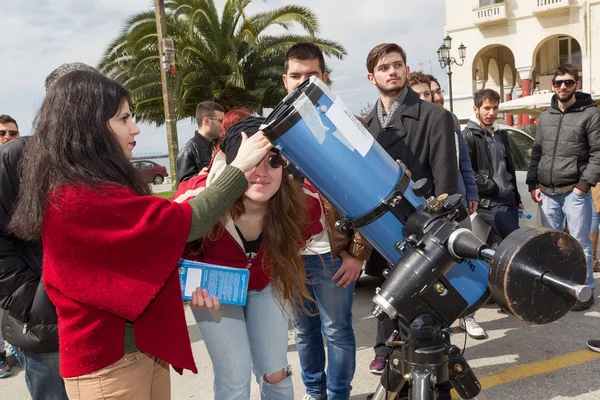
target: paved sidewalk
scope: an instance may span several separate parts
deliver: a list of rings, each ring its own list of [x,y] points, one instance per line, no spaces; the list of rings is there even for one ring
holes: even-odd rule
[[[465,355],[486,389],[479,400],[519,400],[523,399],[548,400],[567,399],[600,400],[600,354],[586,350],[585,343],[591,337],[600,338],[600,305],[596,304],[589,312],[579,313],[572,312],[557,322],[544,326],[528,326],[507,315],[498,313],[496,306],[488,306],[477,312],[476,318],[488,332],[488,339],[479,341],[468,338]],[[375,389],[379,378],[371,374],[368,369],[373,354],[372,347],[376,322],[370,313],[372,295],[378,281],[368,277],[362,277],[356,289],[354,309],[354,324],[357,341],[357,369],[353,385],[352,400],[364,399]],[[188,322],[192,344],[199,371],[198,376],[187,372],[182,376],[172,372],[172,386],[173,400],[212,399],[212,370],[210,361],[199,332],[188,309]],[[0,400],[23,400],[29,398],[25,386],[23,372],[16,367],[13,376],[0,380]],[[289,335],[289,360],[294,371],[295,399],[301,399],[304,393],[299,371],[299,362],[291,329]],[[456,325],[452,341],[462,347],[464,335]],[[251,400],[260,399],[258,386],[253,382]],[[235,343],[231,343],[231,356],[235,357]]]

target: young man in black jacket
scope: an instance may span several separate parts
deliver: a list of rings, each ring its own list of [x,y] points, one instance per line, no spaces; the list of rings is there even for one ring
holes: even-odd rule
[[[593,258],[590,237],[592,206],[590,187],[596,185],[600,178],[600,112],[589,94],[577,92],[580,87],[577,66],[570,64],[563,64],[555,70],[552,83],[555,94],[552,98],[551,107],[543,112],[539,119],[527,180],[531,196],[534,202],[541,204],[540,208],[543,226],[562,231],[566,217],[570,234],[582,245],[586,257],[588,269],[587,285],[594,289]],[[594,303],[594,295],[587,302],[575,304],[573,311],[588,310]]]
[[[198,125],[198,129],[193,136],[180,151],[176,159],[177,169],[177,182],[179,183],[189,179],[196,175],[209,165],[215,148],[215,144],[221,133],[221,126],[224,116],[224,108],[220,105],[212,101],[205,101],[198,104],[195,116]]]
[[[435,196],[443,193],[452,194],[458,193],[458,166],[453,117],[450,112],[435,104],[422,101],[417,93],[407,86],[407,76],[410,71],[406,63],[406,54],[401,47],[393,43],[383,43],[372,49],[367,58],[368,79],[378,89],[379,97],[373,110],[366,118],[367,129],[392,158],[402,161],[410,171],[413,182],[425,177],[432,183]],[[396,325],[394,321],[387,319],[383,322],[378,322],[376,343],[374,347],[375,357],[370,366],[371,372],[378,374],[382,373],[391,349],[384,344],[394,330]],[[382,256],[374,251],[367,265],[370,271],[382,271],[389,266]]]
[[[59,374],[57,316],[54,306],[46,295],[42,279],[42,242],[26,242],[16,238],[10,234],[8,225],[19,191],[18,164],[29,137],[23,137],[0,146],[0,308],[5,310],[0,328],[6,340],[18,349],[20,361],[25,371],[25,382],[33,400],[68,400],[63,381]],[[96,70],[86,64],[78,63],[68,63],[60,66],[48,76],[45,83],[46,89],[67,73],[77,70]]]
[[[502,239],[519,228],[519,221],[518,210],[523,207],[517,188],[515,166],[506,131],[499,129],[496,122],[500,100],[500,95],[492,89],[483,89],[474,94],[474,108],[475,118],[470,119],[463,131],[463,135],[468,149],[480,200],[477,213],[492,229]]]

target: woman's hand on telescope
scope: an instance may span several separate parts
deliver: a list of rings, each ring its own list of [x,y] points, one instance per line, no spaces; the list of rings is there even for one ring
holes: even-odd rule
[[[246,133],[242,132],[242,141],[236,157],[231,165],[238,168],[244,173],[254,168],[267,154],[269,150],[274,146],[267,140],[262,131],[259,131],[248,139]]]
[[[332,281],[337,281],[335,285],[339,287],[342,286],[346,288],[352,283],[356,281],[360,276],[360,275],[364,261],[362,259],[352,256],[345,250],[340,253],[340,257],[342,258],[342,265],[336,273],[332,278]]]
[[[216,310],[218,310],[220,306],[220,302],[216,296],[210,297],[207,289],[200,289],[198,286],[192,294],[192,299],[190,304],[192,308],[210,308]]]

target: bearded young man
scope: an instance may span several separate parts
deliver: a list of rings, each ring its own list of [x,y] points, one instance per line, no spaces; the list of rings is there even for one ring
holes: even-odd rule
[[[356,363],[356,342],[352,322],[352,306],[355,283],[360,276],[364,260],[368,259],[371,253],[370,245],[358,234],[347,235],[340,232],[335,228],[335,223],[339,218],[339,213],[326,201],[322,198],[321,223],[324,228],[323,232],[310,238],[302,255],[306,273],[307,289],[317,303],[306,303],[307,310],[314,311],[314,316],[301,312],[294,314],[294,325],[296,337],[296,345],[300,361],[302,379],[306,389],[304,400],[349,400]],[[313,43],[301,42],[290,47],[286,54],[282,79],[288,94],[310,77],[315,76],[327,83],[328,77],[323,54],[319,47]],[[325,337],[326,349],[322,338]]]
[[[407,76],[411,69],[406,64],[406,54],[401,47],[393,43],[383,43],[372,49],[367,58],[366,64],[368,72],[367,78],[378,89],[379,97],[373,110],[366,119],[367,129],[392,158],[402,161],[410,171],[413,182],[425,177],[433,186],[435,196],[445,193],[450,195],[458,192],[458,163],[456,155],[454,124],[451,113],[435,104],[421,100],[418,94],[407,85]],[[382,374],[392,349],[384,344],[397,325],[394,321],[387,319],[382,322],[378,322],[376,342],[374,347],[375,357],[370,366],[371,373]],[[384,269],[389,268],[385,259],[374,250],[367,267],[370,271],[382,273]]]
[[[496,122],[500,100],[500,95],[492,89],[483,89],[475,93],[473,110],[476,116],[470,119],[463,131],[463,135],[468,149],[476,184],[478,188],[479,202],[477,213],[491,227],[501,240],[519,228],[519,221],[518,210],[523,207],[517,188],[514,158],[509,143],[507,132],[499,128]]]
[[[552,85],[555,94],[552,98],[551,107],[543,112],[539,118],[535,141],[532,150],[531,161],[526,181],[533,201],[540,204],[542,222],[545,227],[562,230],[565,217],[568,222],[569,233],[582,245],[586,258],[588,270],[587,284],[594,290],[593,259],[590,237],[590,222],[592,218],[592,204],[589,187],[595,186],[600,178],[600,112],[589,94],[577,92],[580,87],[577,67],[572,64],[563,64],[555,70]],[[589,309],[594,303],[594,295],[588,301],[576,304],[572,311],[581,311]]]

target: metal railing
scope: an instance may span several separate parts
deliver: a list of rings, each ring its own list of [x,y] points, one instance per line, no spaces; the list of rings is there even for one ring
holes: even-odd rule
[[[507,18],[506,9],[506,3],[500,2],[487,6],[481,7],[474,9],[475,15],[475,24],[484,24],[499,21],[505,20]]]
[[[545,7],[549,6],[558,5],[568,4],[568,0],[536,0],[537,6],[538,7]]]

